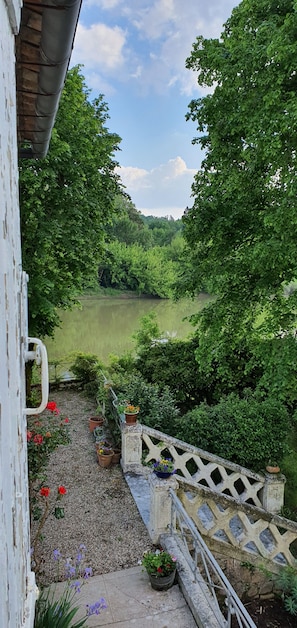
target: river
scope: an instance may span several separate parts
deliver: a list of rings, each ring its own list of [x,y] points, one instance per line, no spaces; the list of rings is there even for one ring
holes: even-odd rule
[[[81,297],[81,308],[76,307],[72,310],[59,312],[62,324],[56,331],[54,339],[46,339],[49,361],[70,361],[64,358],[73,352],[78,351],[95,354],[106,363],[110,354],[120,355],[136,346],[131,336],[139,329],[141,317],[152,310],[156,312],[158,324],[161,331],[173,337],[184,338],[193,330],[192,325],[183,319],[200,310],[209,300],[209,296],[202,294],[195,301],[189,300],[182,300],[176,303],[168,300],[145,298],[101,297]]]

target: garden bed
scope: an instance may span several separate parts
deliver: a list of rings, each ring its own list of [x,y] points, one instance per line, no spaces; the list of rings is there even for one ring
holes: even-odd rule
[[[106,469],[98,466],[93,437],[89,430],[88,419],[94,413],[96,406],[79,392],[72,390],[55,391],[49,398],[55,401],[63,416],[69,418],[70,444],[61,446],[52,454],[48,468],[46,485],[51,488],[53,494],[61,484],[66,487],[67,492],[62,501],[66,516],[62,519],[57,519],[51,514],[43,527],[43,540],[40,545],[41,564],[40,583],[47,584],[57,579],[56,564],[53,558],[53,551],[58,549],[65,558],[75,558],[80,545],[84,544],[87,549],[86,555],[87,563],[92,569],[94,575],[111,572],[135,566],[141,558],[144,550],[153,548],[147,530],[142,520],[119,465]],[[38,523],[34,523],[32,531],[33,538]],[[63,579],[63,574],[59,574],[59,579]]]

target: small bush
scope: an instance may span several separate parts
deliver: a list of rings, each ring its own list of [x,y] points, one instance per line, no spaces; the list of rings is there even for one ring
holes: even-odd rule
[[[76,354],[75,362],[69,368],[81,383],[87,395],[91,397],[96,397],[99,384],[102,378],[100,376],[100,372],[103,366],[99,361],[97,356],[93,354],[89,354],[80,352]]]
[[[290,566],[285,566],[281,571],[276,579],[276,584],[281,593],[285,609],[292,615],[297,615],[297,570]]]
[[[289,430],[289,418],[286,408],[277,400],[269,398],[261,402],[251,394],[243,399],[232,393],[224,398],[215,406],[210,407],[206,404],[202,404],[176,421],[177,437],[187,442],[241,465],[258,471],[267,464],[269,460],[281,461],[288,449],[287,442]]]
[[[168,434],[174,435],[174,423],[179,412],[176,406],[174,397],[167,386],[161,388],[156,384],[148,384],[140,376],[132,376],[129,381],[122,385],[120,392],[125,398],[135,405],[140,405],[140,410],[139,419],[141,423],[162,431]]]

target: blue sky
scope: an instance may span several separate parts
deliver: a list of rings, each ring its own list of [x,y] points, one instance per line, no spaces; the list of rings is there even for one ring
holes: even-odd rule
[[[223,24],[238,3],[233,0],[150,0],[83,0],[82,8],[74,45],[71,64],[82,63],[87,86],[92,90],[92,97],[102,93],[108,105],[110,117],[108,125],[110,130],[119,134],[122,139],[121,150],[116,156],[120,164],[119,173],[128,193],[139,211],[147,215],[181,217],[185,207],[192,205],[191,190],[194,175],[200,165],[202,156],[199,147],[191,144],[196,132],[194,123],[185,120],[189,102],[205,93],[198,85],[195,73],[185,69],[185,61],[197,36],[219,37],[223,29]]]

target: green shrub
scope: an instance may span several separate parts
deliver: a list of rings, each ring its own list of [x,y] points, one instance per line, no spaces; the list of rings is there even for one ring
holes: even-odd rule
[[[287,442],[290,426],[288,413],[285,407],[275,399],[269,398],[261,402],[251,394],[243,399],[233,393],[224,398],[215,406],[208,406],[205,402],[176,421],[176,429],[177,437],[185,441],[243,466],[256,470],[260,470],[271,460],[280,462],[288,449]]]
[[[76,354],[74,363],[69,368],[81,383],[87,395],[91,397],[96,397],[99,383],[100,384],[101,378],[102,380],[100,373],[103,366],[96,355],[92,354],[84,353],[80,352]]]
[[[285,608],[291,615],[297,615],[297,570],[290,566],[285,566],[280,572],[276,579],[276,584],[281,593]]]
[[[139,421],[144,424],[169,434],[174,435],[174,423],[179,412],[176,406],[174,397],[167,386],[161,388],[156,384],[149,384],[142,378],[138,376],[133,376],[124,384],[122,384],[121,388],[118,392],[134,405],[140,405]]]
[[[169,340],[165,343],[157,343],[148,347],[142,347],[139,352],[136,364],[138,370],[145,379],[151,383],[156,383],[160,386],[168,386],[176,400],[180,408],[184,412],[190,410],[199,403],[206,399],[209,400],[212,398],[212,392],[208,384],[206,379],[200,371],[195,356],[195,352],[198,346],[198,340],[195,338],[188,340]]]

